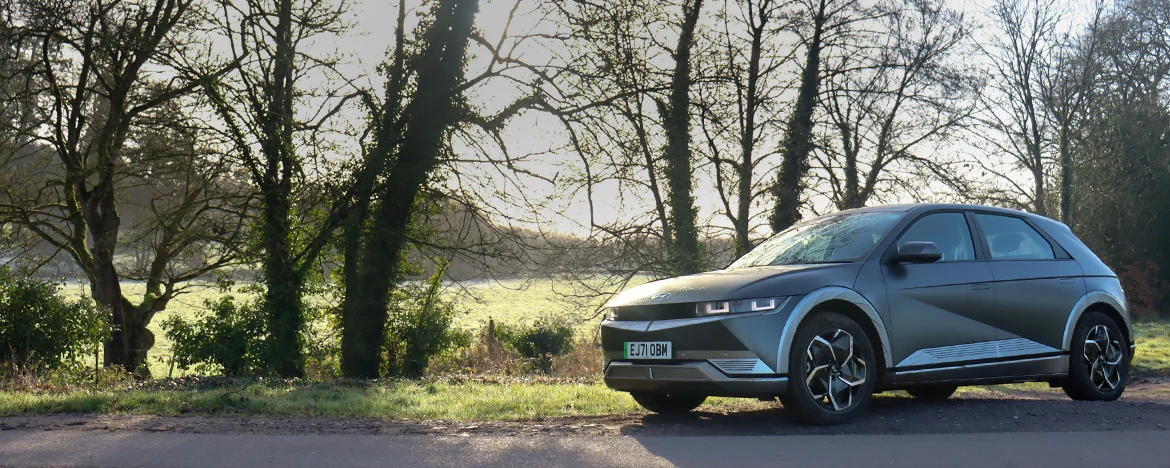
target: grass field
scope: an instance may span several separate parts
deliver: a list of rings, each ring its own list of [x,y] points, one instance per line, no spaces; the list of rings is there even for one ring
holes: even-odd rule
[[[1133,371],[1140,374],[1155,374],[1165,376],[1170,376],[1170,321],[1148,321],[1135,323],[1136,343],[1137,347],[1132,364]]]

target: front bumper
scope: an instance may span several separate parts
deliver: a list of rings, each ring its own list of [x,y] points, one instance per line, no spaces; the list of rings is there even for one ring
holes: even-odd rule
[[[784,326],[800,298],[791,296],[777,310],[755,313],[745,313],[649,321],[604,321],[601,327],[601,340],[605,362],[604,381],[612,389],[623,391],[700,394],[714,396],[751,397],[768,397],[787,393],[787,375],[776,372],[778,358]],[[625,358],[624,350],[626,342],[654,342],[669,341],[673,347],[670,360],[632,360]]]
[[[709,362],[687,362],[672,364],[637,364],[630,362],[613,362],[606,368],[604,380],[607,386],[618,391],[687,394],[711,396],[744,397],[772,397],[787,393],[788,377],[731,377],[722,372]]]

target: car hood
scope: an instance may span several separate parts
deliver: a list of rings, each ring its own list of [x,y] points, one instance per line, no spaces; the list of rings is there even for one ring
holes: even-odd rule
[[[660,280],[627,289],[608,302],[605,307],[617,307],[638,305],[682,303],[735,299],[747,299],[735,293],[744,289],[757,290],[748,287],[766,282],[769,286],[770,295],[782,295],[805,294],[812,290],[803,291],[808,287],[797,286],[796,289],[782,287],[797,277],[807,277],[810,272],[844,268],[848,264],[814,264],[808,265],[768,266],[715,271]],[[794,285],[808,281],[793,281]]]

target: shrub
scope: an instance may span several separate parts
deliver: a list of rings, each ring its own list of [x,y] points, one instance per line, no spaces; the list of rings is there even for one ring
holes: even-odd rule
[[[200,313],[196,321],[188,322],[177,316],[172,316],[161,324],[168,338],[173,341],[173,360],[180,369],[195,369],[201,372],[211,373],[217,370],[228,376],[262,375],[265,370],[265,358],[267,354],[266,321],[263,306],[257,301],[237,306],[234,296],[221,297],[218,301],[205,301],[206,312]]]
[[[573,343],[573,327],[568,321],[561,318],[543,317],[531,325],[496,325],[493,332],[499,340],[533,362],[539,370],[547,374],[551,369],[553,358],[563,355],[571,351]]]
[[[449,376],[456,375],[519,375],[525,373],[527,360],[512,348],[506,346],[494,335],[494,322],[490,321],[481,331],[470,335],[470,345],[451,350],[432,359],[428,371],[431,376],[436,374]]]
[[[471,336],[452,327],[456,314],[454,304],[442,298],[442,280],[446,272],[446,264],[441,264],[427,282],[420,284],[410,284],[397,288],[390,304],[385,346],[386,354],[384,376],[418,378],[425,374],[431,358],[449,349],[468,346]]]
[[[83,299],[71,302],[60,296],[60,284],[18,276],[6,267],[0,267],[0,360],[7,368],[17,370],[56,369],[93,353],[109,335],[109,328],[105,317],[91,300]]]
[[[1158,319],[1158,308],[1167,298],[1166,292],[1167,286],[1160,280],[1161,276],[1157,263],[1147,261],[1129,265],[1121,265],[1116,268],[1117,273],[1125,291],[1128,302],[1129,310],[1134,317],[1146,319]]]
[[[329,292],[305,302],[305,326],[301,333],[305,365],[305,377],[310,380],[331,380],[340,377],[340,338],[339,334],[340,306],[342,300],[339,294]]]
[[[570,351],[560,356],[554,357],[551,363],[549,375],[560,378],[591,379],[598,379],[602,376],[603,352],[598,338],[590,339],[578,337],[574,342]]]

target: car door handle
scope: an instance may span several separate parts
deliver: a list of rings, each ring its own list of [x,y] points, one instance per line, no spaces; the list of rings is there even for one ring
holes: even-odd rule
[[[973,290],[988,290],[990,287],[990,285],[981,283],[982,284],[973,284],[972,287]]]
[[[1063,284],[1070,284],[1075,282],[1075,278],[1060,278],[1058,281]]]

